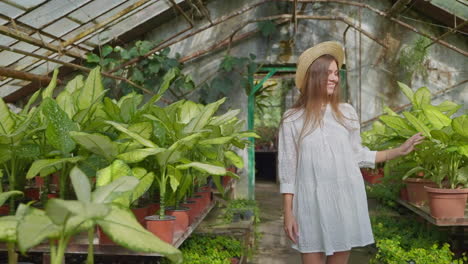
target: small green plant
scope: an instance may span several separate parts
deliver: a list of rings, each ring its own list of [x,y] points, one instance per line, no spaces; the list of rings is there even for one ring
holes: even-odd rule
[[[230,200],[225,210],[224,219],[226,223],[230,223],[236,220],[243,220],[250,219],[252,216],[255,224],[260,222],[260,215],[258,206],[255,200],[241,199]]]
[[[402,184],[390,183],[378,183],[380,184],[366,185],[367,198],[374,198],[380,201],[382,204],[392,208],[396,208],[398,206],[395,201],[398,199],[400,189]]]
[[[183,243],[180,249],[183,255],[184,263],[189,264],[231,264],[231,258],[240,258],[244,250],[241,242],[237,239],[232,237],[224,236],[193,235]],[[161,263],[166,264],[170,263],[165,258]]]
[[[437,230],[436,228],[424,226],[412,218],[394,217],[390,217],[381,215],[371,217],[372,226],[378,252],[372,260],[371,263],[375,264],[380,263],[396,264],[405,263],[422,263],[426,264],[457,263],[457,264],[466,263],[466,255],[457,260],[453,259],[454,253],[450,250],[450,246],[446,242],[448,238],[446,233]]]

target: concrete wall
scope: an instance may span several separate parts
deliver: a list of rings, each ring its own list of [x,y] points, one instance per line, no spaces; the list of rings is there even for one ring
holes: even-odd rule
[[[308,4],[305,10],[307,15],[338,15],[347,17],[358,25],[360,16],[362,28],[388,44],[389,50],[351,28],[344,35],[347,25],[340,21],[306,20],[299,21],[296,35],[293,35],[293,27],[290,22],[280,26],[272,38],[268,39],[258,34],[235,44],[230,51],[233,56],[247,56],[251,53],[256,54],[258,63],[273,64],[294,64],[301,53],[309,47],[322,41],[335,40],[345,43],[347,76],[349,99],[361,115],[361,120],[366,121],[382,113],[382,109],[384,105],[399,106],[408,103],[396,85],[396,81],[401,80],[401,73],[397,63],[399,52],[414,41],[419,35],[368,10],[345,5],[325,3]],[[425,64],[428,72],[427,79],[415,75],[410,85],[415,88],[426,85],[433,93],[468,79],[468,60],[463,55],[438,44],[434,44],[429,49],[429,54]],[[183,57],[204,49],[229,36],[235,28],[247,20],[284,13],[292,13],[292,5],[287,3],[268,3],[234,18],[172,46],[171,53],[180,53]],[[222,58],[227,50],[223,49],[190,61],[186,63],[186,71],[191,73],[196,83],[217,72]],[[232,1],[222,0],[211,0],[206,3],[213,20],[259,1],[243,0]],[[159,41],[187,27],[187,23],[180,15],[158,27],[147,34],[147,40]],[[434,36],[441,35],[446,29],[429,25],[426,18],[410,10],[401,15],[418,20],[426,20],[422,22],[400,19]],[[464,105],[464,110],[468,107],[465,103],[468,99],[468,85],[464,84],[433,99],[435,103],[448,99]],[[242,110],[240,117],[247,119],[247,97],[241,88],[230,91],[228,103],[233,108],[238,108]],[[464,50],[468,50],[467,37],[457,34],[444,39]],[[381,10],[386,10],[392,6],[389,0],[370,0],[365,3]],[[242,178],[238,194],[241,198],[246,194],[247,186],[246,176]],[[238,35],[256,28],[254,23],[241,30]],[[196,28],[206,24],[207,20],[196,21]]]

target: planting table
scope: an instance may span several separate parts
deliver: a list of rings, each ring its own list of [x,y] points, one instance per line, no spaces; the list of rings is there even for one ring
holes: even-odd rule
[[[463,218],[450,218],[446,219],[442,218],[435,218],[430,215],[429,207],[427,206],[417,206],[406,201],[399,199],[396,201],[403,206],[407,208],[423,218],[430,223],[435,225],[438,226],[468,226],[468,209],[465,209],[465,217]]]
[[[118,245],[109,245],[99,244],[96,231],[96,235],[94,241],[94,255],[111,255],[134,256],[157,256],[161,257],[163,255],[156,253],[145,253],[132,251]],[[177,248],[187,239],[213,208],[217,200],[213,200],[188,228],[185,232],[178,232],[174,233],[174,239],[173,246]],[[68,246],[66,252],[68,254],[87,254],[88,247],[87,234],[79,235],[74,238],[75,243],[71,242]],[[49,246],[48,244],[41,244],[27,251],[30,252],[43,253],[43,264],[47,264],[50,263]],[[0,244],[0,251],[7,251],[6,245]]]
[[[423,218],[423,219],[432,224],[436,226],[443,227],[454,227],[454,240],[456,240],[457,246],[460,250],[461,249],[465,248],[465,241],[466,239],[465,234],[467,234],[468,226],[468,209],[465,208],[465,218],[450,218],[446,219],[442,218],[435,218],[430,215],[430,208],[426,205],[421,206],[417,206],[406,201],[399,199],[398,198],[397,202]]]

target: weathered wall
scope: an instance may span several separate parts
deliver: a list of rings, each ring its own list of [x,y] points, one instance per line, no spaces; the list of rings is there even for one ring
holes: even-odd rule
[[[234,44],[230,53],[235,56],[246,56],[250,53],[256,54],[258,63],[273,64],[294,64],[303,50],[322,41],[335,40],[345,44],[349,100],[360,112],[362,122],[381,114],[384,105],[399,106],[409,103],[396,86],[396,81],[402,79],[398,65],[396,64],[400,50],[413,42],[419,35],[368,10],[339,4],[316,3],[307,5],[306,15],[341,15],[349,18],[358,25],[360,16],[362,28],[387,44],[389,49],[384,48],[375,42],[351,28],[344,35],[347,25],[339,21],[299,20],[297,34],[293,35],[292,26],[289,22],[280,26],[272,38],[266,39],[259,34]],[[411,87],[427,86],[432,93],[454,85],[468,78],[468,60],[463,55],[438,44],[430,46],[426,66],[428,74],[426,79],[418,76],[412,79]],[[234,29],[247,20],[267,16],[285,13],[292,14],[291,5],[287,3],[268,3],[176,44],[171,47],[173,54],[180,53],[183,57],[204,49],[229,36]],[[186,71],[191,72],[195,82],[200,81],[216,72],[226,50],[222,49],[190,61],[186,63]],[[207,5],[213,20],[259,1],[241,0],[237,1],[211,0]],[[187,27],[187,23],[180,15],[146,34],[148,40],[159,41]],[[468,98],[468,85],[464,84],[435,98],[435,103],[448,99],[463,104],[466,111]],[[233,108],[242,109],[241,118],[247,119],[247,98],[241,87],[230,92],[228,103]],[[445,30],[425,23],[417,22],[409,23],[434,36],[441,35]],[[444,39],[464,50],[468,50],[467,37],[457,34]],[[386,10],[392,6],[390,0],[368,0],[367,3],[381,10]],[[245,176],[240,183],[238,195],[242,197],[246,194],[247,181]],[[419,20],[427,19],[412,11],[407,11],[402,15]],[[254,23],[241,30],[238,35],[256,28]],[[197,28],[207,20],[197,21]]]

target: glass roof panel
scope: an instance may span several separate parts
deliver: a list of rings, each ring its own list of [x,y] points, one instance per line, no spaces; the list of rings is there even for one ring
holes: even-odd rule
[[[8,36],[4,35],[0,35],[0,45],[3,45],[8,46],[16,41],[16,39],[14,39]]]
[[[162,1],[158,1],[147,6],[143,6],[139,9],[135,10],[124,19],[117,23],[107,28],[103,31],[89,39],[88,41],[91,41],[101,45],[124,33],[137,26],[147,21],[155,16],[160,14],[170,8],[171,8],[170,2]],[[177,0],[174,2],[181,2],[184,0]]]
[[[13,63],[19,59],[23,57],[23,55],[16,53],[15,53],[8,51],[4,51],[0,52],[0,58],[1,58],[0,62],[0,66],[5,67]]]
[[[3,25],[4,25],[9,22],[8,20],[1,18],[0,19],[0,24]]]
[[[12,85],[8,84],[10,85],[5,85],[0,88],[0,96],[3,97],[4,97],[22,88],[22,86],[18,86]]]
[[[22,0],[17,3],[24,7],[28,9],[32,8],[42,3],[46,2],[46,0]]]
[[[98,1],[93,1],[85,6],[75,11],[68,15],[68,17],[70,17],[83,23],[83,24],[88,22],[97,17],[103,13],[111,9],[120,4],[122,4],[122,0],[102,0]]]
[[[0,14],[4,15],[11,18],[15,18],[24,13],[24,11],[20,9],[6,3],[2,2],[0,2]]]
[[[57,19],[61,17],[79,7],[90,0],[52,0],[31,11],[19,19],[19,21],[24,23],[33,25],[37,28],[41,28],[52,21]]]
[[[61,36],[67,32],[71,31],[71,30],[80,26],[81,25],[67,18],[63,18],[59,20],[50,25],[43,29],[43,31],[53,35],[56,36]]]

